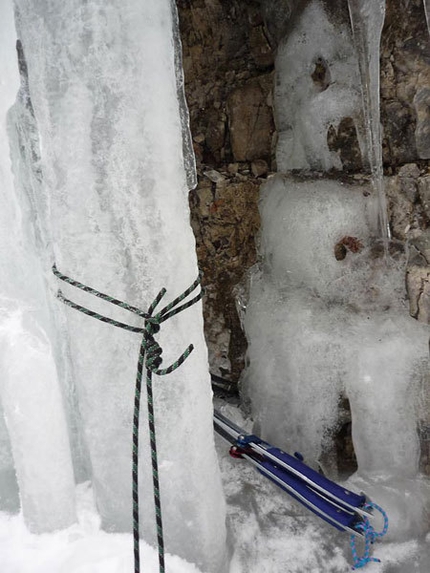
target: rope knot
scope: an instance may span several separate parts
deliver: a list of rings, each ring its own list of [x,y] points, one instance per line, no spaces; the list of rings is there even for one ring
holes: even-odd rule
[[[152,385],[152,374],[163,375],[169,374],[181,366],[193,350],[193,346],[189,345],[177,360],[165,369],[160,369],[162,349],[154,337],[160,330],[161,324],[165,321],[198,302],[203,297],[203,289],[196,295],[186,302],[182,303],[201,283],[201,274],[189,288],[167,305],[155,315],[153,313],[167,290],[162,288],[146,312],[123,301],[114,298],[68,277],[60,272],[54,263],[52,270],[55,276],[68,284],[84,291],[121,308],[129,311],[145,320],[144,327],[135,327],[106,317],[79,305],[65,298],[59,290],[58,298],[68,306],[100,321],[128,331],[142,334],[136,377],[132,443],[132,479],[134,566],[135,573],[140,573],[139,524],[138,460],[139,444],[139,421],[142,374],[145,366],[146,372],[148,422],[150,442],[155,511],[160,573],[165,573],[164,558],[164,546],[158,473],[158,469]]]
[[[161,355],[163,351],[161,347],[154,337],[151,331],[158,332],[160,329],[160,325],[148,323],[145,330],[144,335],[144,339],[142,345],[146,352],[145,367],[153,372],[154,372],[158,369],[162,362]]]

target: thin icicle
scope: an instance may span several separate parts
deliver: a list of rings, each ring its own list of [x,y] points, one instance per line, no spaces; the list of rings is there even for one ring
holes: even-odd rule
[[[380,117],[380,69],[379,62],[381,34],[385,16],[385,0],[348,0],[348,4],[352,30],[358,58],[361,78],[362,102],[364,121],[364,139],[366,143],[366,151],[365,155],[372,178],[373,186],[378,197],[379,206],[378,221],[380,235],[385,242],[391,238],[387,214],[387,204],[384,190],[382,156]]]

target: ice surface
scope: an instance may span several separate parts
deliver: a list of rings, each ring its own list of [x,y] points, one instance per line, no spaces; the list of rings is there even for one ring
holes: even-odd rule
[[[348,534],[340,533],[310,513],[258,473],[243,460],[232,459],[228,454],[228,446],[221,438],[217,441],[224,486],[228,503],[228,515],[229,537],[232,547],[232,557],[229,573],[319,573],[323,571],[329,573],[345,573],[351,569],[352,560]],[[430,554],[430,536],[404,541],[417,530],[411,520],[411,512],[407,511],[408,506],[417,509],[428,497],[428,486],[421,482],[417,488],[417,480],[386,481],[383,485],[355,476],[344,485],[357,492],[364,490],[375,500],[380,496],[381,503],[392,516],[389,537],[375,543],[372,548],[373,556],[381,559],[381,563],[369,563],[364,570],[370,573],[427,573]],[[218,403],[216,407],[240,426],[252,432],[252,420],[244,420],[235,406]],[[393,503],[396,496],[402,498],[401,507],[402,513],[398,512],[400,503]],[[381,522],[375,517],[374,524],[376,529],[381,529]],[[356,546],[360,555],[364,549],[359,541]],[[421,510],[414,515],[423,516]]]
[[[330,126],[337,130],[340,121],[347,117],[352,118],[356,125],[360,118],[360,90],[357,61],[347,24],[342,26],[336,25],[329,20],[326,10],[320,0],[311,0],[306,7],[285,41],[278,48],[276,60],[275,109],[275,117],[279,138],[276,155],[278,170],[284,172],[293,169],[308,169],[328,171],[332,168],[342,169],[342,164],[336,152],[330,151],[327,141],[327,133]]]
[[[373,182],[379,202],[378,221],[380,233],[383,238],[391,238],[388,221],[387,206],[383,182],[382,147],[380,116],[380,43],[385,14],[385,0],[348,0],[348,4],[354,41],[358,58],[361,81],[361,89],[364,126],[362,126],[366,148],[367,165],[373,176]]]
[[[15,39],[12,4],[2,3],[2,26],[1,43],[7,57],[2,57],[0,76],[4,87],[1,92],[0,127],[0,161],[2,180],[0,195],[0,395],[6,424],[2,424],[2,443],[8,449],[7,439],[3,432],[7,429],[11,439],[11,449],[20,487],[20,497],[25,519],[32,531],[47,531],[70,525],[75,520],[74,497],[74,479],[64,413],[50,336],[52,332],[40,266],[35,255],[32,237],[33,229],[27,202],[19,207],[13,184],[7,137],[7,111],[14,101],[18,86],[17,70],[11,69],[11,63],[16,62]],[[11,504],[16,496],[13,466],[4,466],[5,458],[3,457],[3,478],[7,479],[5,495]]]
[[[343,260],[336,260],[336,247],[345,237],[354,238],[357,252],[369,244],[370,234],[367,213],[372,203],[368,186],[353,186],[334,180],[323,180],[299,179],[291,177],[275,176],[264,186],[260,208],[262,223],[261,248],[264,259],[265,270],[273,279],[280,289],[304,288],[318,295],[335,299],[347,296],[344,288],[339,290],[338,281],[345,276],[350,277],[350,291],[355,289],[355,278],[351,277],[355,257],[359,253],[348,250]]]
[[[11,439],[13,455],[20,488],[20,495],[27,526],[36,533],[50,531],[69,526],[75,519],[74,478],[66,425],[55,364],[50,342],[41,328],[36,312],[7,309],[3,307],[1,313],[0,337],[3,354],[0,364],[0,390],[8,428]]]
[[[19,495],[17,484],[16,474],[14,466],[9,435],[4,418],[3,408],[0,400],[0,510],[6,511],[14,513],[18,511],[20,506]]]
[[[250,398],[257,431],[261,433],[263,438],[290,452],[299,451],[310,466],[324,465],[323,458],[329,457],[332,447],[332,432],[337,422],[337,406],[342,385],[342,375],[345,369],[339,325],[342,317],[319,301],[298,293],[283,295],[270,281],[262,277],[253,281],[244,323],[249,343],[248,352],[249,362],[244,381],[246,393]]]
[[[233,460],[228,454],[228,446],[220,438],[217,442],[225,491],[228,502],[228,523],[232,557],[227,573],[344,573],[350,570],[352,564],[348,535],[338,532],[311,514],[241,460]],[[0,512],[0,552],[3,570],[10,573],[122,573],[132,571],[131,536],[127,534],[108,534],[100,529],[100,519],[95,508],[91,488],[87,482],[77,487],[78,523],[65,530],[38,536],[30,534],[25,527],[21,516],[9,516]],[[430,535],[422,540],[375,542],[372,555],[381,559],[382,563],[370,563],[365,570],[370,573],[427,573],[430,554]],[[167,572],[172,573],[200,573],[196,567],[172,555],[167,555]],[[147,573],[158,573],[157,552],[142,541],[140,547]],[[243,427],[251,429],[250,420],[244,420],[236,407],[217,404],[224,414]],[[373,490],[370,482],[356,479],[347,485],[356,491],[364,488]],[[388,494],[385,494],[383,504],[388,504]],[[403,515],[397,521],[403,522]]]
[[[332,439],[338,420],[338,403],[341,395],[348,398],[351,406],[353,435],[359,475],[384,481],[389,480],[413,480],[418,474],[419,458],[418,422],[427,391],[425,383],[428,372],[428,328],[409,317],[405,303],[405,276],[407,256],[402,245],[391,241],[387,258],[381,243],[372,237],[366,214],[369,205],[368,188],[324,179],[311,180],[277,176],[266,183],[260,206],[262,219],[261,248],[263,259],[260,272],[252,272],[244,324],[248,340],[248,365],[244,378],[244,391],[250,400],[257,431],[261,431],[263,437],[290,451],[300,450],[308,464],[322,467],[330,476],[335,472]],[[409,535],[422,534],[426,526],[424,517],[428,507],[422,502],[408,506],[410,510],[404,523],[410,525]],[[396,512],[401,514],[402,498],[399,494]],[[394,495],[389,505],[395,507],[396,499]],[[342,244],[346,250],[336,249]]]
[[[2,570],[8,573],[126,573],[133,570],[133,557],[129,547],[133,544],[129,534],[108,534],[100,529],[100,519],[95,507],[91,488],[88,482],[77,487],[78,515],[78,523],[62,531],[38,536],[30,534],[25,527],[21,516],[10,517],[0,513],[0,553],[2,557]],[[145,573],[159,573],[157,551],[141,540],[140,548]],[[173,555],[166,554],[166,570],[170,573],[199,573],[198,568]]]
[[[428,29],[430,34],[430,0],[423,0],[423,4],[425,13],[426,20]]]
[[[346,391],[351,404],[353,439],[360,475],[394,475],[399,478],[413,477],[417,474],[419,458],[419,444],[417,430],[417,413],[422,384],[428,369],[428,351],[429,331],[427,326],[397,312],[383,312],[357,316],[353,321],[350,355],[346,380]]]
[[[13,11],[11,2],[2,2],[0,6],[0,22],[7,24],[1,28],[0,41],[0,50],[3,55],[0,62],[0,178],[3,190],[12,189],[13,185],[7,139],[6,113],[9,108],[13,103],[19,83],[14,56],[15,58],[14,45],[16,36],[13,24]],[[4,414],[0,399],[0,509],[16,510],[19,503],[17,486],[9,436],[4,419]],[[1,210],[5,210],[3,196],[0,195],[2,199],[0,206]],[[11,212],[7,212],[8,217]]]
[[[167,287],[166,302],[181,293],[197,276],[194,238],[189,223],[185,160],[190,183],[192,159],[184,156],[185,112],[180,94],[182,78],[178,76],[177,33],[170,0],[153,2],[149,0],[65,2],[17,0],[17,26],[28,68],[30,94],[40,138],[41,191],[34,201],[49,247],[53,251],[59,269],[93,287],[146,309],[161,287]],[[174,361],[191,341],[197,348],[177,373],[155,380],[154,389],[162,500],[167,550],[182,556],[208,570],[217,570],[224,558],[224,504],[213,445],[211,396],[200,304],[169,321],[159,335],[165,366]],[[60,337],[70,339],[70,352],[86,443],[89,450],[96,503],[106,530],[129,531],[131,526],[131,429],[134,383],[140,338],[67,309],[67,330]],[[150,459],[144,410],[141,421],[141,517],[145,539],[155,540]],[[122,321],[136,323],[136,319],[94,298],[61,285],[66,296],[92,309]],[[64,312],[59,302],[55,312]]]
[[[367,158],[370,169],[375,173],[382,168],[382,162],[379,99],[379,66],[380,38],[385,15],[385,0],[348,0],[348,4],[354,40],[356,47],[360,71],[365,129]]]

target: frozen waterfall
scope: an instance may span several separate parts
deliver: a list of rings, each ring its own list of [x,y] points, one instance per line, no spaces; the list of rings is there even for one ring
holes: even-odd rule
[[[61,305],[54,297],[58,286],[49,269],[54,260],[62,272],[145,310],[163,285],[170,301],[193,282],[198,272],[187,201],[188,186],[194,179],[179,54],[176,9],[171,0],[64,2],[15,0],[16,31],[22,47],[20,60],[21,88],[9,116],[9,136],[15,184],[10,174],[4,119],[18,91],[18,77],[10,62],[16,62],[10,4],[3,7],[9,17],[2,20],[7,58],[2,58],[2,74],[9,89],[2,101],[2,164],[8,183],[2,191],[1,284],[1,396],[19,484],[22,507],[28,524],[40,532],[69,525],[75,519],[73,462],[76,479],[90,471],[97,508],[107,531],[131,531],[131,428],[135,374],[140,338],[93,320]],[[167,551],[184,557],[208,571],[217,571],[224,559],[225,511],[213,443],[211,394],[200,304],[169,321],[158,335],[166,364],[172,362],[192,342],[196,349],[180,370],[154,383],[156,424],[159,447],[160,476]],[[153,542],[155,528],[147,428],[143,413],[141,424],[141,519],[144,538]],[[127,321],[131,319],[121,310],[63,286],[65,296],[117,320]],[[1,472],[9,471],[6,436],[2,436]],[[205,444],[204,460],[200,452],[200,444]]]
[[[396,540],[425,534],[429,497],[428,481],[419,478],[419,440],[420,412],[428,399],[429,329],[408,316],[405,287],[407,247],[389,239],[383,184],[379,106],[379,47],[385,9],[384,1],[349,0],[350,14],[330,14],[330,9],[320,0],[309,1],[277,54],[275,98],[278,133],[277,162],[281,171],[265,184],[260,205],[262,224],[260,252],[263,262],[249,274],[250,293],[244,321],[248,342],[248,365],[244,377],[244,391],[249,399],[257,431],[280,447],[301,451],[307,463],[323,469],[328,474],[336,477],[335,435],[340,426],[341,404],[347,399],[351,411],[353,440],[358,469],[351,479],[351,486],[363,490],[384,506],[392,518],[389,535]],[[350,126],[360,146],[363,171],[372,173],[347,177],[348,164],[330,141],[335,140],[342,124]],[[332,171],[343,167],[344,171],[338,178]],[[354,170],[361,168],[356,159]]]

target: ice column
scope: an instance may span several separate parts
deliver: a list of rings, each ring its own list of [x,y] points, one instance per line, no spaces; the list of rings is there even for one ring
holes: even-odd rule
[[[423,3],[427,25],[430,34],[430,0],[423,0]]]
[[[40,202],[48,204],[50,235],[59,269],[100,290],[146,309],[162,286],[167,288],[166,302],[181,293],[198,276],[194,240],[189,223],[185,161],[190,179],[190,158],[183,153],[186,122],[178,63],[176,21],[171,0],[81,1],[16,0],[18,31],[28,65],[30,91],[41,140],[41,158],[44,180]],[[161,489],[167,551],[180,555],[209,571],[217,571],[223,559],[225,535],[223,498],[213,444],[211,393],[200,305],[166,322],[158,336],[166,365],[176,358],[191,341],[196,349],[177,373],[155,380],[155,412],[159,448]],[[68,309],[68,335],[85,436],[90,454],[96,500],[105,529],[129,532],[131,525],[131,430],[135,373],[140,337],[108,326]],[[148,441],[143,402],[141,468],[141,516],[145,538],[154,540],[154,515]],[[123,321],[133,321],[133,317],[83,293],[62,288],[68,297],[101,313]]]
[[[379,98],[380,86],[380,66],[379,62],[380,50],[380,43],[385,14],[385,0],[348,0],[348,4],[354,41],[358,59],[360,72],[364,128],[364,135],[367,163],[372,175],[372,180],[378,199],[378,211],[376,219],[376,223],[379,227],[380,236],[385,239],[389,239],[391,235],[388,222],[388,215],[383,179],[382,148]]]
[[[2,182],[0,195],[0,395],[17,475],[23,512],[27,524],[32,531],[39,532],[49,531],[70,525],[75,519],[74,494],[74,480],[66,422],[53,351],[52,339],[53,335],[41,270],[34,251],[32,210],[24,197],[18,205],[19,185],[14,189],[9,156],[6,115],[16,96],[18,81],[12,4],[3,3],[1,9],[1,40],[2,56],[0,76],[2,81],[0,119],[0,154]],[[6,499],[14,496],[12,468],[8,467],[9,481],[1,485],[6,487]],[[7,445],[4,433],[6,427],[1,423],[2,442]]]
[[[341,304],[355,302],[349,297],[359,285],[361,276],[354,268],[354,259],[369,239],[368,219],[369,185],[360,187],[327,180],[306,180],[278,175],[265,186],[260,209],[262,221],[261,246],[264,262],[261,274],[253,276],[244,327],[249,341],[246,387],[252,401],[254,413],[264,436],[281,446],[302,452],[308,464],[322,466],[330,474],[336,466],[331,458],[333,431],[337,424],[338,406],[348,362],[344,344],[349,318]],[[343,260],[336,259],[336,249],[342,251],[344,237],[349,237],[353,251],[346,251]]]
[[[13,103],[18,85],[18,76],[13,61],[15,36],[13,22],[12,2],[0,5],[0,15],[2,24],[2,32],[0,36],[0,47],[3,57],[0,66],[0,166],[0,175],[4,188],[12,189],[13,185],[12,179],[6,128],[6,118],[7,110]],[[5,422],[3,409],[0,401],[0,510],[18,510],[19,504],[18,491],[9,435]]]

